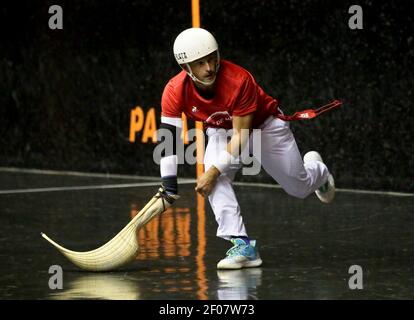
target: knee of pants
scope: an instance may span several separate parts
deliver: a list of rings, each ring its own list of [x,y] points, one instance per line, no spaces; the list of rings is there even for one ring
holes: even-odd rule
[[[238,206],[237,198],[235,197],[234,192],[233,190],[225,190],[228,188],[219,188],[216,186],[209,195],[208,198],[210,204],[214,212],[219,211],[228,210],[232,211],[235,206]]]
[[[233,190],[232,183],[235,177],[237,170],[232,170],[228,172],[221,174],[220,175],[217,179],[216,185],[214,187],[210,195],[209,196],[210,201],[216,197],[222,198],[223,197],[228,196],[227,190],[230,188]]]
[[[238,205],[236,204],[237,205],[232,204],[234,205],[216,206],[215,206],[213,210],[217,223],[220,225],[228,223],[234,223],[235,221],[234,219],[239,217],[240,213],[240,209]]]

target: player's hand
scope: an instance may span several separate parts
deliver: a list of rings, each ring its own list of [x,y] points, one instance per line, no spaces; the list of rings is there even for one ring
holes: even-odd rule
[[[163,184],[161,184],[161,186],[159,189],[158,195],[163,198],[171,204],[173,204],[179,197],[177,194],[171,193],[167,191],[166,190]]]
[[[219,170],[213,166],[199,178],[195,190],[199,193],[204,197],[207,197],[211,192],[215,186],[215,185],[220,174]]]

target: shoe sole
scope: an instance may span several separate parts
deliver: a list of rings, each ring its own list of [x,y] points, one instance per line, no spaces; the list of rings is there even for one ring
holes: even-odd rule
[[[318,190],[315,191],[315,193],[321,202],[325,203],[329,203],[332,202],[335,196],[335,186],[334,179],[331,173],[328,177],[329,185],[331,189],[324,193]],[[323,160],[320,154],[316,151],[311,151],[305,154],[303,159],[304,163],[311,161],[319,161],[323,163]]]
[[[328,175],[329,187],[331,189],[326,192],[322,193],[321,191],[317,190],[315,192],[320,201],[324,203],[328,203],[332,202],[335,196],[335,185],[333,176],[330,173],[329,177]]]
[[[233,270],[245,268],[249,268],[258,267],[262,265],[262,261],[260,258],[252,261],[247,261],[238,263],[236,262],[226,264],[225,262],[221,263],[223,261],[220,261],[217,265],[217,269],[222,270]]]

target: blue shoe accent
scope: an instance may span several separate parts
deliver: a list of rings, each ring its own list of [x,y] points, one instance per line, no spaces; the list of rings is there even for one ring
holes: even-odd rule
[[[249,245],[250,244],[250,240],[249,237],[243,236],[231,236],[231,240],[230,241],[233,239],[237,239],[238,238],[244,241],[245,243],[245,244]]]
[[[228,250],[226,254],[226,258],[222,259],[217,265],[217,269],[240,269],[246,267],[257,267],[261,265],[262,261],[259,255],[256,245],[256,240],[250,240],[249,243],[241,238],[236,238],[229,240],[233,243],[233,247]]]

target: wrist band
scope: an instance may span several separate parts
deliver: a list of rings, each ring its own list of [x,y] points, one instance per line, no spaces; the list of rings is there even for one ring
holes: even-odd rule
[[[169,176],[167,177],[163,177],[161,178],[162,184],[167,192],[167,193],[177,195],[178,193],[178,188],[177,177],[175,176]]]
[[[170,156],[169,156],[161,158],[160,163],[160,172],[162,177],[167,176],[177,176],[177,164],[178,160],[176,155],[172,155]]]

